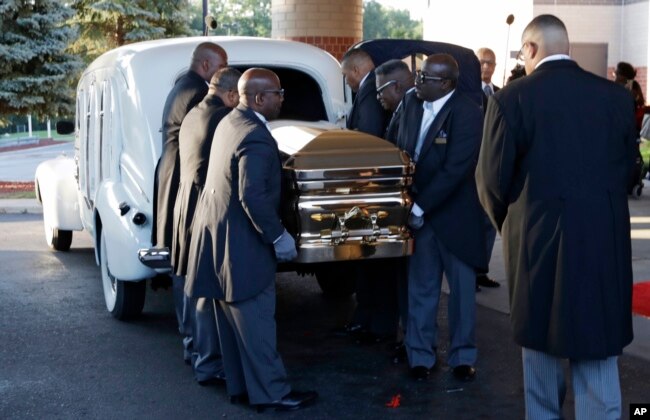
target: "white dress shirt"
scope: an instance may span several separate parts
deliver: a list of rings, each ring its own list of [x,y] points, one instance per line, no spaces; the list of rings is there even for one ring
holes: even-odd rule
[[[423,115],[418,140],[414,155],[414,160],[416,164],[419,157],[419,153],[423,145],[427,133],[436,116],[455,91],[455,89],[446,95],[432,102],[423,101]],[[412,208],[412,212],[414,215],[419,217],[423,215],[424,211],[415,202]]]

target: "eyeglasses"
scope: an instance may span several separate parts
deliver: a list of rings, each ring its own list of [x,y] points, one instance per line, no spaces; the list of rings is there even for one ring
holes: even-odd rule
[[[524,52],[523,51],[524,47],[528,44],[528,42],[524,42],[521,47],[516,57],[516,60],[524,62],[525,60]]]
[[[425,82],[428,81],[435,81],[439,82],[444,81],[449,79],[446,78],[433,76],[429,76],[425,74],[420,70],[417,70],[415,78],[415,82],[419,84],[427,83]]]
[[[284,97],[285,91],[284,89],[278,89],[276,90],[262,90],[263,93],[272,93],[277,94],[281,97]]]
[[[480,65],[482,66],[484,65],[493,66],[497,63],[493,60],[479,60]]]
[[[398,81],[396,80],[390,80],[382,85],[376,89],[376,92],[378,96],[381,96],[383,91],[388,87],[391,85],[398,83]]]

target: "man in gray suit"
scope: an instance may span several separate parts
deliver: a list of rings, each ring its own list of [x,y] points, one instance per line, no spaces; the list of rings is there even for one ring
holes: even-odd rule
[[[561,20],[551,15],[539,15],[529,23],[522,36],[522,48],[527,76],[512,82],[495,94],[489,101],[476,176],[481,202],[496,228],[502,233],[506,270],[509,282],[511,322],[515,340],[522,348],[526,418],[562,418],[562,404],[566,391],[562,359],[569,359],[577,419],[617,419],[621,417],[621,401],[617,357],[633,338],[631,309],[632,277],[630,226],[626,186],[634,160],[636,133],[632,98],[624,88],[580,68],[569,56],[568,32]]]
[[[294,240],[286,230],[280,221],[281,163],[277,145],[266,122],[279,116],[284,94],[276,74],[267,69],[251,68],[242,75],[238,84],[240,105],[221,121],[215,132],[204,190],[198,204],[194,222],[186,289],[188,295],[210,297],[217,300],[215,307],[229,395],[233,401],[247,400],[259,409],[294,410],[303,407],[317,399],[317,393],[292,391],[287,381],[284,365],[276,349],[275,298],[275,275],[277,262],[288,261],[297,256]]]
[[[191,229],[196,203],[205,183],[209,154],[215,130],[218,124],[239,102],[237,84],[241,73],[233,68],[221,68],[211,79],[208,93],[205,98],[186,115],[181,125],[179,137],[180,184],[175,202],[174,210],[171,260],[175,275],[184,278],[187,271],[187,260],[191,238]],[[192,323],[192,332],[193,344],[192,365],[195,378],[200,385],[222,384],[224,375],[217,326],[212,301],[203,297],[191,298],[188,310]]]

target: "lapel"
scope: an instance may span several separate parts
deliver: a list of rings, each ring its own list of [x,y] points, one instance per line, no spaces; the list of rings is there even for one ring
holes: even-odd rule
[[[408,99],[405,97],[405,102],[403,105],[403,114],[406,114],[401,118],[406,118],[410,121],[419,122],[414,124],[412,123],[400,124],[400,130],[405,130],[405,139],[400,138],[399,140],[404,142],[404,144],[398,144],[399,147],[407,152],[412,158],[414,156],[415,148],[417,144],[421,119],[422,119],[423,110],[422,105],[423,101],[417,98],[414,91]]]
[[[418,162],[423,158],[431,147],[434,142],[434,140],[444,124],[450,112],[452,106],[457,96],[457,92],[454,93],[445,104],[438,113],[430,126],[424,139],[422,147],[420,151],[419,158]]]

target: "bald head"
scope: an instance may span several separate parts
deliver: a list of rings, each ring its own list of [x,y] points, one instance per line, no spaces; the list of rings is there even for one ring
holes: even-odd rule
[[[522,35],[523,52],[525,60],[526,73],[529,74],[533,71],[538,62],[546,57],[557,54],[569,54],[570,46],[567,30],[563,22],[555,16],[546,14],[535,17],[526,27]]]
[[[276,118],[279,114],[284,94],[281,90],[280,81],[278,77],[273,71],[262,68],[250,68],[243,73],[240,78],[238,84],[238,89],[241,103],[259,113],[269,120]]]
[[[228,57],[226,52],[220,45],[210,42],[202,42],[193,51],[191,60],[190,69],[200,75],[205,80],[209,82],[213,75],[220,69],[227,66]]]
[[[457,61],[451,55],[442,53],[440,54],[435,54],[428,56],[423,67],[428,67],[435,70],[436,75],[452,81],[454,86],[456,85],[459,75],[459,69]]]
[[[457,62],[451,55],[445,54],[432,54],[422,63],[422,67],[420,73],[416,79],[415,87],[417,96],[424,101],[432,102],[445,96],[452,91],[456,87],[459,74],[459,68]]]

